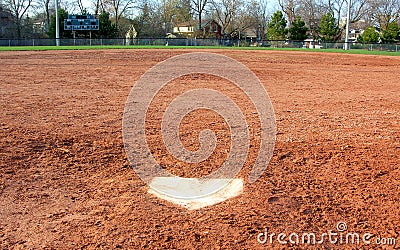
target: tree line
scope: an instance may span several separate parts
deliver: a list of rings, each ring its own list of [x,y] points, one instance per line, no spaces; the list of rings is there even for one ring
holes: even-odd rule
[[[205,20],[214,20],[220,24],[223,37],[230,38],[240,38],[250,34],[258,39],[281,40],[287,39],[294,40],[303,40],[307,38],[321,39],[327,41],[340,41],[346,26],[347,0],[278,0],[278,4],[274,6],[266,1],[256,0],[103,0],[90,0],[90,7],[84,6],[82,0],[59,0],[60,32],[61,37],[71,37],[71,31],[63,31],[63,20],[69,14],[93,14],[99,18],[100,30],[93,32],[93,36],[106,38],[123,37],[130,25],[134,25],[139,37],[165,37],[167,33],[172,33],[175,25],[182,23],[187,23],[195,27],[199,37],[204,36],[201,31]],[[46,0],[3,0],[0,4],[0,12],[2,16],[9,16],[9,22],[0,21],[6,34],[0,34],[1,37],[55,37],[54,1]],[[364,42],[391,42],[399,40],[400,0],[351,0],[350,27],[356,29],[364,30],[363,35],[358,39]],[[77,36],[86,36],[88,32],[77,32]],[[1,20],[8,20],[2,17]],[[12,28],[7,29],[6,25]]]

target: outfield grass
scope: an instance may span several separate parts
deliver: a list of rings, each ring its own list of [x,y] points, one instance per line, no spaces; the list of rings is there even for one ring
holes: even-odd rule
[[[134,46],[114,45],[108,45],[104,46],[15,46],[7,47],[9,46],[0,47],[0,51],[36,51],[59,50],[85,50],[108,49],[218,49],[241,50],[271,50],[294,51],[321,52],[341,53],[354,54],[367,54],[372,55],[395,56],[400,56],[400,52],[382,51],[372,51],[361,49],[353,49],[349,50],[337,49],[314,49],[292,48],[281,48],[259,47],[237,47],[215,46],[168,46],[138,45]]]

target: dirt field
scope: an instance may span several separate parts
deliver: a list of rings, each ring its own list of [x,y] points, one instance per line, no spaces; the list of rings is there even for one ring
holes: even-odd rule
[[[147,194],[148,188],[129,166],[123,146],[121,123],[126,99],[132,86],[143,73],[158,62],[189,50],[102,50],[88,51],[0,52],[0,85],[0,248],[51,248],[74,249],[78,248],[185,249],[236,249],[305,248],[309,244],[289,245],[280,244],[275,236],[281,233],[292,234],[315,233],[317,237],[332,230],[337,232],[337,223],[346,222],[348,227],[344,233],[372,234],[371,244],[332,244],[327,239],[314,247],[321,249],[376,248],[376,240],[394,238],[400,248],[400,57],[395,57],[276,51],[243,51],[213,50],[209,52],[223,53],[245,64],[259,77],[267,90],[275,109],[278,132],[274,154],[265,174],[254,184],[247,183],[248,172],[254,162],[259,141],[256,132],[252,132],[252,147],[244,169],[239,175],[245,179],[245,189],[242,195],[214,206],[192,212]],[[215,170],[215,165],[224,161],[230,141],[223,120],[214,114],[205,112],[186,119],[182,133],[183,143],[190,149],[197,148],[196,133],[202,129],[212,127],[216,130],[220,144],[210,160],[202,165],[184,166],[166,154],[158,134],[160,112],[170,99],[191,86],[210,86],[233,96],[237,91],[229,82],[193,75],[172,82],[163,91],[148,113],[147,135],[155,156],[170,171],[181,176],[200,176]],[[256,237],[266,229],[274,234],[273,243],[260,244]],[[258,123],[250,107],[246,114],[250,124],[257,127]],[[238,96],[239,105],[246,106],[246,100]]]

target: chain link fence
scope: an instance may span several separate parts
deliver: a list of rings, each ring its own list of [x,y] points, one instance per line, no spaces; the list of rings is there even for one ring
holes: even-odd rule
[[[303,41],[264,41],[257,46],[263,46],[275,48],[299,48],[320,49],[344,49],[346,43],[342,42],[325,42]],[[349,42],[349,49],[358,49],[374,51],[400,52],[400,44],[392,43],[375,43],[371,44],[363,43],[357,43]]]
[[[311,40],[309,41],[289,41],[285,40],[273,41],[270,40],[256,41],[256,39],[215,39],[193,38],[140,38],[131,40],[123,38],[103,39],[75,38],[77,39],[64,38],[60,39],[60,46],[93,46],[120,45],[118,46],[129,45],[158,46],[221,46],[244,47],[257,47],[284,48],[298,48],[321,49],[343,49],[345,42],[316,42]],[[56,42],[55,39],[34,39],[0,39],[0,46],[55,46]],[[359,49],[375,51],[383,51],[400,52],[400,44],[392,43],[377,43],[373,44],[355,43],[349,43],[350,49]]]

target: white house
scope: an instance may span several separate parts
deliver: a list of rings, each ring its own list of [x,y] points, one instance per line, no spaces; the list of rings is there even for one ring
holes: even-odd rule
[[[192,23],[188,22],[184,22],[184,23],[177,24],[173,29],[173,33],[187,35],[192,34],[194,31],[194,25]]]

